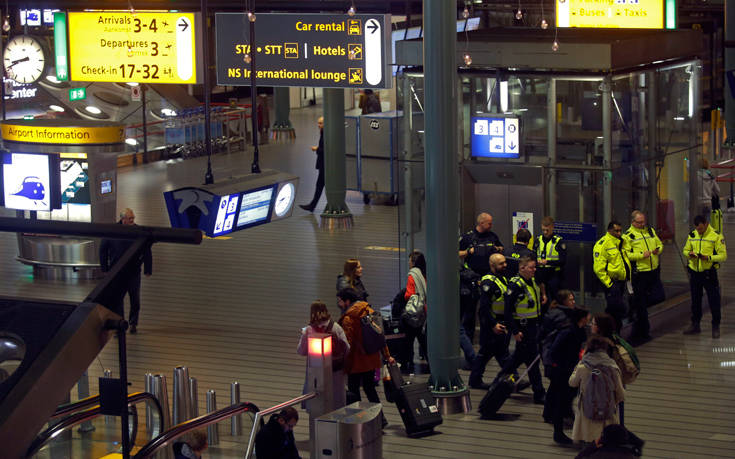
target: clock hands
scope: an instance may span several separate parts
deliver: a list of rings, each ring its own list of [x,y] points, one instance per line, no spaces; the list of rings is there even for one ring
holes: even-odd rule
[[[22,58],[10,62],[12,63],[5,68],[8,69],[9,69],[16,65],[20,63],[29,61],[30,60],[29,56],[26,56]]]

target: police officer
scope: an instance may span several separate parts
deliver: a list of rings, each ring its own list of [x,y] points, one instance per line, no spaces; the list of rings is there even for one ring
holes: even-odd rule
[[[516,241],[513,246],[504,250],[508,265],[507,272],[508,279],[518,275],[518,263],[521,257],[529,257],[536,260],[536,253],[528,248],[528,244],[532,237],[530,232],[524,228],[519,228],[516,234]]]
[[[624,292],[629,286],[629,293],[632,293],[630,260],[622,247],[622,226],[618,221],[612,220],[608,225],[606,234],[598,240],[593,249],[593,270],[605,288],[605,296],[607,304],[606,312],[615,318],[617,333],[621,328],[623,319],[626,313],[626,308],[624,302]]]
[[[561,236],[554,234],[554,221],[552,217],[547,216],[542,219],[541,226],[541,230],[542,234],[537,238],[535,246],[537,261],[537,269],[536,276],[537,282],[544,285],[548,298],[554,298],[561,287],[563,271],[566,262],[567,254],[566,244],[562,240]]]
[[[479,317],[480,325],[480,349],[473,362],[472,369],[469,379],[469,387],[488,390],[489,385],[482,382],[482,376],[488,361],[494,356],[501,367],[506,364],[510,356],[508,352],[507,330],[504,324],[504,296],[508,286],[508,280],[504,275],[507,265],[506,259],[504,255],[496,253],[490,256],[489,260],[491,272],[482,277],[480,284]]]
[[[725,242],[723,237],[715,232],[702,215],[697,215],[694,220],[695,230],[690,233],[683,250],[684,255],[688,258],[688,270],[690,274],[690,282],[692,318],[691,326],[685,330],[683,334],[701,334],[700,323],[702,316],[702,301],[703,289],[707,291],[708,300],[712,316],[712,338],[720,338],[721,300],[717,271],[720,263],[726,261],[727,257]]]
[[[475,284],[481,277],[490,272],[489,259],[490,255],[498,252],[502,253],[503,247],[499,237],[491,231],[493,219],[489,213],[480,213],[477,218],[476,228],[462,235],[459,241],[459,257],[464,261],[460,271],[460,309],[462,329],[471,342],[474,337],[476,318],[476,306],[478,295]]]
[[[640,343],[650,340],[650,326],[648,318],[648,307],[654,304],[655,296],[663,292],[660,279],[659,256],[663,249],[662,243],[652,228],[646,225],[646,215],[636,209],[631,215],[631,226],[622,237],[623,243],[623,250],[627,255],[632,265],[632,277],[633,297],[632,304],[635,315],[631,340]]]
[[[509,282],[505,297],[504,316],[513,320],[508,320],[508,325],[511,335],[516,340],[516,347],[511,357],[498,376],[514,372],[522,362],[529,366],[538,355],[537,334],[541,318],[541,305],[546,301],[545,294],[534,279],[536,268],[536,261],[528,257],[524,257],[519,260],[519,275],[513,278]],[[544,404],[545,392],[538,363],[529,369],[529,377],[534,394],[534,404]]]

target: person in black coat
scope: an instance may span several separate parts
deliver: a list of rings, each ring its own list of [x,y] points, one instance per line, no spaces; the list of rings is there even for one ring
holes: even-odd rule
[[[586,338],[586,326],[590,316],[586,309],[577,308],[572,310],[570,316],[573,325],[558,332],[551,347],[551,367],[548,372],[550,376],[550,384],[546,399],[551,399],[551,412],[554,428],[553,438],[556,443],[563,444],[571,444],[572,440],[563,432],[564,422],[564,417],[574,396],[574,389],[570,388],[568,382],[570,377],[579,361],[579,355]]]
[[[273,415],[265,426],[262,427],[256,436],[255,443],[255,454],[257,459],[301,459],[295,444],[293,432],[294,427],[298,421],[298,412],[292,407],[286,407],[278,413]]]
[[[518,274],[520,257],[528,257],[536,261],[536,253],[528,248],[528,245],[531,239],[531,232],[524,228],[520,228],[516,234],[516,241],[513,246],[505,249],[504,254],[508,263],[508,267],[506,269],[506,275],[509,279]]]
[[[313,212],[317,205],[323,191],[325,183],[324,147],[323,131],[324,121],[324,117],[318,117],[318,125],[320,132],[319,142],[317,146],[312,146],[311,149],[316,153],[317,157],[315,167],[318,171],[318,176],[315,188],[315,192],[312,200],[309,204],[303,205],[299,205],[302,209]]]
[[[140,263],[138,263],[132,272],[121,280],[127,280],[127,284],[123,288],[121,295],[115,299],[113,304],[107,306],[124,318],[124,299],[126,292],[130,298],[130,314],[129,319],[130,333],[136,334],[140,309],[140,288],[141,284]],[[118,239],[102,239],[99,252],[101,270],[106,273],[113,267],[135,241],[131,239],[126,240]],[[141,253],[142,259],[138,261],[143,263],[145,276],[152,275],[152,254],[150,244]],[[135,225],[135,215],[131,209],[127,208],[120,213],[120,220],[117,224],[128,225]]]

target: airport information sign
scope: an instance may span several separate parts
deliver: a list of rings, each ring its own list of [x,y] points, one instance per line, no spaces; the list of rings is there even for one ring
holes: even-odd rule
[[[665,8],[666,0],[556,0],[556,15],[558,27],[605,28],[664,29]]]
[[[390,62],[390,16],[386,15],[274,14],[263,13],[256,16],[255,29],[255,47],[251,49],[249,37],[250,23],[245,13],[216,13],[216,51],[217,81],[218,85],[241,86],[250,85],[251,67],[246,55],[255,56],[255,73],[257,84],[265,86],[290,86],[346,88],[385,88],[390,86],[391,78],[388,66]]]
[[[195,13],[180,13],[134,11],[98,11],[94,12],[68,12],[68,62],[71,78],[75,81],[197,84]]]
[[[479,115],[471,117],[471,139],[470,144],[471,156],[476,157],[499,158],[520,158],[520,122],[519,118],[511,116],[495,115]]]

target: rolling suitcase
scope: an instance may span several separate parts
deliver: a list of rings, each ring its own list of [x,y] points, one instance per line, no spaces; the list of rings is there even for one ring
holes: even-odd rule
[[[416,384],[406,384],[397,389],[395,393],[395,402],[402,419],[406,432],[409,437],[424,435],[432,432],[434,427],[442,423],[442,418],[435,400],[426,382]]]
[[[531,368],[539,362],[540,358],[540,353],[527,368],[525,372],[516,380],[513,374],[502,375],[491,384],[487,392],[480,403],[478,409],[482,419],[492,417],[499,410],[515,389],[520,381],[526,376]]]

